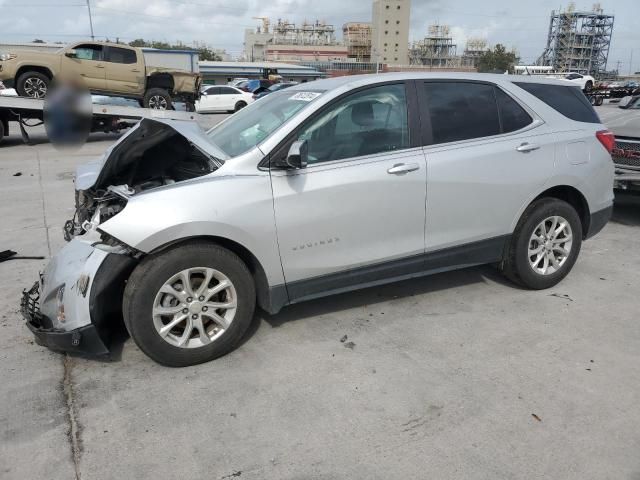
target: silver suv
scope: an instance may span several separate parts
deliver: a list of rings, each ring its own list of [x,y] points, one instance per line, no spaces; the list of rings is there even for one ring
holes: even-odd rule
[[[64,228],[70,243],[54,257],[37,283],[22,296],[22,312],[40,343],[59,349],[106,355],[109,332],[121,317],[134,341],[149,357],[165,365],[182,366],[209,361],[234,349],[251,324],[256,304],[272,315],[288,304],[355,289],[480,264],[494,264],[514,282],[533,289],[549,288],[563,279],[573,267],[583,241],[603,229],[612,211],[613,166],[610,153],[614,141],[579,88],[560,81],[499,75],[400,73],[330,79],[294,86],[263,98],[206,132],[189,122],[144,120],[107,151],[102,161],[80,167],[76,178],[77,212]]]

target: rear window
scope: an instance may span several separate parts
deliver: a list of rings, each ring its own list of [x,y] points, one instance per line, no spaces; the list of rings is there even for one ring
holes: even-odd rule
[[[600,123],[600,120],[595,111],[586,97],[578,87],[522,82],[513,82],[518,86],[539,99],[569,119],[581,122],[592,123]]]

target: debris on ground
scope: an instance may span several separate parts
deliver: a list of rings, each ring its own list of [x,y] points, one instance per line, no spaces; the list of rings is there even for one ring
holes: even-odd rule
[[[344,347],[347,348],[348,348],[353,350],[356,344],[353,342],[346,342],[345,344],[344,342]]]
[[[349,337],[345,334],[340,340],[341,343],[345,343],[348,338]]]
[[[16,173],[12,175],[15,177],[17,177],[22,176],[22,172],[16,172]]]
[[[569,295],[565,294],[563,294],[553,293],[548,296],[555,297],[563,299],[566,299],[572,302],[573,302],[573,300]]]
[[[4,251],[0,251],[0,263],[9,260],[16,260],[20,259],[25,260],[41,260],[45,258],[44,256],[17,256],[17,252],[10,250],[6,250]]]
[[[222,477],[220,478],[225,479],[236,477],[240,477],[242,473],[241,471],[235,471],[230,474]]]
[[[539,422],[542,422],[542,420],[537,414],[533,413],[531,414],[533,418]]]

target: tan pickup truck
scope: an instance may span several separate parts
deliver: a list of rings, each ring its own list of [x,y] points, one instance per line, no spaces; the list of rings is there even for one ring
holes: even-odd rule
[[[185,102],[189,110],[194,104],[200,93],[201,79],[199,74],[188,71],[146,65],[143,51],[139,48],[103,42],[83,42],[70,45],[53,52],[46,52],[27,50],[18,50],[7,52],[0,52],[0,79],[7,88],[14,87],[20,96],[39,98],[44,98],[53,79],[80,79],[93,94],[124,97],[137,99],[143,107],[162,109],[171,109],[174,99]]]

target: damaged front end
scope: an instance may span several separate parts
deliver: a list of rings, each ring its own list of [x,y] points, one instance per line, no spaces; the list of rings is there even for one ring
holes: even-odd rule
[[[64,236],[69,243],[53,257],[36,283],[22,294],[21,311],[38,343],[55,350],[69,351],[90,355],[105,355],[109,353],[110,337],[114,326],[122,320],[122,298],[127,279],[144,254],[130,247],[100,230],[99,226],[122,211],[131,197],[147,191],[209,174],[222,165],[213,146],[205,144],[206,139],[197,126],[178,122],[149,120],[145,119],[111,148],[100,162],[79,167],[76,176],[76,214],[64,225]]]
[[[76,178],[76,211],[74,217],[66,222],[63,228],[64,236],[67,241],[95,228],[123,210],[129,198],[143,192],[210,174],[223,165],[222,152],[209,153],[214,147],[207,141],[199,127],[192,122],[162,121],[143,119],[140,123],[119,141],[113,148],[108,151],[101,162],[88,164],[78,167]]]
[[[102,244],[97,234],[93,233],[72,240],[51,260],[38,280],[29,290],[24,290],[21,302],[21,312],[38,343],[54,350],[75,352],[93,356],[107,355],[114,323],[122,318],[121,301],[126,281],[138,262],[134,255],[122,248],[119,253],[114,253],[113,246]]]

